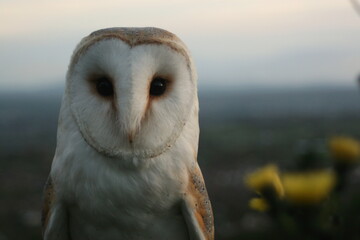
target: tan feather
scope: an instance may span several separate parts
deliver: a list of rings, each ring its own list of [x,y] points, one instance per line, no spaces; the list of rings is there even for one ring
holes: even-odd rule
[[[50,217],[51,213],[52,206],[55,200],[55,193],[52,180],[50,176],[49,176],[46,183],[44,188],[43,201],[43,205],[41,218],[42,228],[42,233],[44,234],[46,228]]]
[[[208,195],[205,185],[203,177],[200,169],[197,164],[192,170],[190,170],[189,180],[189,184],[187,190],[185,194],[188,202],[188,206],[192,211],[200,229],[204,236],[206,240],[214,240],[214,227],[213,214],[210,201]]]
[[[70,66],[70,71],[72,70],[71,67],[75,65],[78,61],[81,55],[87,50],[94,44],[105,39],[119,39],[126,43],[132,47],[139,45],[146,44],[161,44],[166,45],[175,51],[179,53],[185,57],[190,66],[190,58],[187,52],[187,49],[184,43],[174,34],[162,29],[149,27],[147,28],[111,28],[99,30],[92,33],[88,36],[82,39],[74,52],[76,53],[73,57]]]

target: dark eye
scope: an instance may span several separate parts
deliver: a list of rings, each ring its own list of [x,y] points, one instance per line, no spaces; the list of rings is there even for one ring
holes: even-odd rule
[[[155,77],[152,81],[151,83],[150,90],[150,95],[153,96],[159,96],[163,94],[164,94],[165,91],[167,86],[167,80],[163,78],[159,77]]]
[[[104,77],[103,77],[99,79],[98,79],[96,83],[96,87],[97,91],[100,95],[105,97],[112,96],[113,94],[113,88],[112,84],[108,78]]]

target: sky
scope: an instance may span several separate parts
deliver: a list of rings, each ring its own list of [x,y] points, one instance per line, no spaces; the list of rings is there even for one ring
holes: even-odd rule
[[[71,54],[80,39],[95,30],[110,27],[134,27],[155,26],[171,31],[180,37],[190,49],[198,70],[200,87],[246,88],[251,87],[289,87],[327,85],[355,85],[355,80],[360,74],[360,17],[353,8],[350,1],[344,0],[185,0],[134,0],[130,1],[112,0],[0,0],[0,90],[27,89],[39,89],[63,85]]]

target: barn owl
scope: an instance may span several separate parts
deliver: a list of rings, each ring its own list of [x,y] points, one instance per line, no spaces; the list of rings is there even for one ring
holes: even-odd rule
[[[168,240],[208,240],[214,238],[213,215],[203,178],[197,160],[199,131],[198,118],[197,76],[192,59],[185,45],[176,35],[158,28],[109,28],[93,32],[79,43],[72,56],[66,78],[66,86],[60,110],[56,150],[51,169],[45,188],[42,218],[44,240],[141,240],[145,239]]]

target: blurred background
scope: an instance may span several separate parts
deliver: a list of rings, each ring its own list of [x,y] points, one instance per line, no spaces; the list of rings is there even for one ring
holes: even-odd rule
[[[360,19],[356,1],[333,0],[301,1],[275,0],[206,0],[191,1],[187,0],[120,1],[110,0],[99,1],[89,0],[0,0],[0,209],[0,240],[17,239],[41,239],[40,212],[43,185],[49,172],[55,148],[58,113],[68,64],[72,51],[81,38],[97,29],[116,26],[138,27],[154,26],[166,29],[178,35],[189,47],[195,60],[199,75],[200,118],[201,133],[199,152],[199,159],[213,206],[217,239],[251,239],[255,236],[267,239],[264,234],[271,226],[271,219],[247,208],[251,193],[243,184],[244,174],[269,162],[285,165],[294,160],[299,145],[304,141],[317,139],[324,140],[333,135],[348,135],[360,139],[360,96],[357,81],[360,75]],[[360,198],[358,177],[360,170],[354,169],[350,178],[349,191],[357,202]]]

